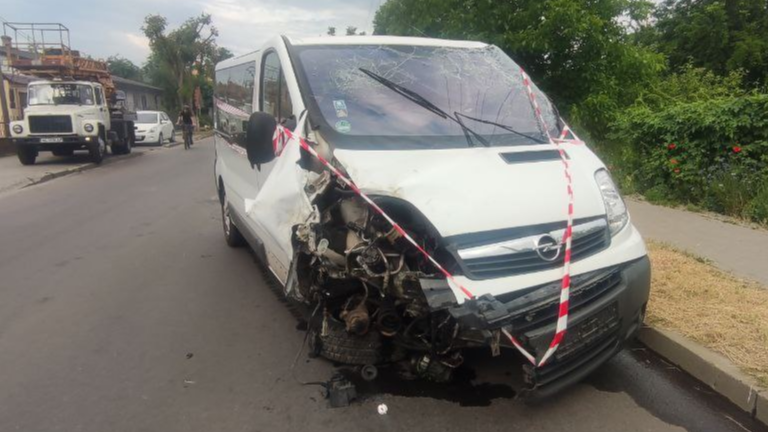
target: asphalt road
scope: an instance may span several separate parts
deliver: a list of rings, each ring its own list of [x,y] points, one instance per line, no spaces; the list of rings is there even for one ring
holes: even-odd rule
[[[316,387],[299,385],[294,378],[325,381],[334,373],[334,366],[322,360],[301,358],[293,374],[290,367],[304,337],[300,325],[274,292],[247,250],[232,250],[224,244],[212,177],[213,149],[209,139],[184,152],[179,146],[41,184],[0,198],[0,431],[337,431],[342,430],[495,431],[766,431],[747,416],[639,346],[625,351],[585,382],[551,400],[532,407],[513,397],[518,364],[511,353],[492,360],[485,352],[470,355],[456,383],[441,386],[387,379],[361,389],[362,399],[348,408],[330,409]],[[388,415],[378,415],[377,405],[388,404]]]

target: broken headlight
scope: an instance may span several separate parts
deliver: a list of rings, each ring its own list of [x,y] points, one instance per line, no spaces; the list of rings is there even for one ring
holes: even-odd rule
[[[595,179],[600,190],[605,206],[610,231],[612,236],[616,234],[627,224],[629,217],[626,206],[616,186],[607,170],[601,169],[595,172]]]

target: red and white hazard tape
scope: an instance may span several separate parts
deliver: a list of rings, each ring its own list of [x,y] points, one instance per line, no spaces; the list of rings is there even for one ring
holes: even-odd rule
[[[530,78],[521,67],[520,71],[530,102],[541,128],[545,133],[551,143],[556,145],[564,168],[564,174],[566,181],[566,190],[568,198],[567,213],[567,221],[565,233],[563,240],[565,246],[563,270],[558,311],[558,318],[554,336],[547,350],[541,359],[537,363],[533,356],[512,336],[508,332],[503,331],[512,344],[530,361],[535,365],[542,367],[554,353],[563,339],[567,328],[569,313],[570,273],[573,219],[574,205],[574,197],[569,162],[563,149],[562,144],[568,134],[572,133],[566,125],[557,139],[553,139],[537,101],[536,96],[532,88]]]

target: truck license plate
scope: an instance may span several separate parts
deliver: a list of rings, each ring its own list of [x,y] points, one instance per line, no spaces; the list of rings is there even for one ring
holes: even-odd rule
[[[52,137],[48,138],[41,138],[40,142],[43,143],[58,143],[63,142],[63,138],[59,137]]]

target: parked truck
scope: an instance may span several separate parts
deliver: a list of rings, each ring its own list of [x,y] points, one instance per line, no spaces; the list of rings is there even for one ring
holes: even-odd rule
[[[28,85],[27,106],[22,120],[10,123],[12,141],[16,145],[19,161],[25,165],[32,165],[41,151],[49,151],[58,156],[68,156],[79,150],[87,150],[93,163],[101,163],[109,147],[113,154],[129,154],[135,141],[135,129],[136,113],[126,110],[124,92],[117,91],[105,62],[81,56],[79,52],[70,48],[69,30],[61,24],[17,23],[4,23],[4,35],[14,34],[12,38],[4,38],[7,57],[12,68],[21,73],[39,78]],[[34,54],[32,59],[13,56],[21,50]]]

